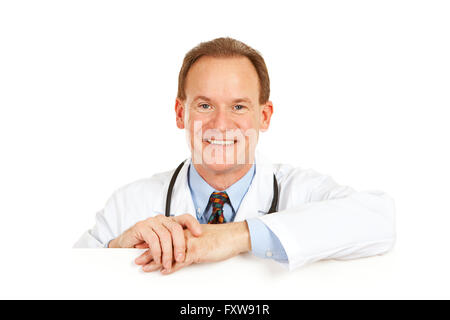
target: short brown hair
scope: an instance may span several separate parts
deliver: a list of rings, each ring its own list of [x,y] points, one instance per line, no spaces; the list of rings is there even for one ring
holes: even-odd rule
[[[259,103],[262,104],[266,103],[269,99],[270,93],[270,83],[268,71],[264,60],[259,52],[240,41],[227,37],[224,37],[201,43],[192,49],[185,55],[181,69],[179,73],[177,98],[184,100],[186,99],[185,88],[186,77],[191,66],[202,56],[221,57],[230,57],[243,56],[248,58],[255,68],[258,75],[260,88],[259,93]]]

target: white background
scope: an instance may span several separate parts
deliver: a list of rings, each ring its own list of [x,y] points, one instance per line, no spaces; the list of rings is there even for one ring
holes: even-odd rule
[[[0,1],[0,298],[132,297],[142,298],[169,297],[167,288],[182,283],[190,271],[168,278],[140,273],[132,265],[132,253],[105,253],[73,252],[72,246],[82,233],[93,225],[95,213],[102,208],[112,192],[124,184],[173,168],[188,155],[184,132],[176,128],[174,110],[178,73],[185,53],[200,42],[228,35],[246,43],[262,53],[269,68],[274,114],[270,130],[261,137],[260,150],[274,161],[314,169],[358,190],[381,189],[395,198],[397,211],[397,242],[394,250],[385,256],[356,261],[319,263],[290,273],[273,262],[244,257],[221,263],[229,286],[220,291],[220,298],[450,298],[450,208],[449,204],[450,34],[450,7],[447,1],[188,1],[173,2],[136,1]],[[195,266],[185,287],[173,295],[179,298],[212,297],[204,291],[208,285],[204,266]],[[270,283],[274,289],[265,293],[263,283]],[[232,267],[233,261],[242,267],[243,273]],[[251,278],[242,278],[247,271]]]

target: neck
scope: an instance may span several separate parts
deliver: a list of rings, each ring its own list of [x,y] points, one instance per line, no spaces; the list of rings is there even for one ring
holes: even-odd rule
[[[194,164],[195,168],[201,177],[213,188],[218,191],[222,191],[228,188],[240,179],[251,169],[252,165],[251,162],[247,164],[239,165],[228,170],[218,172],[209,169],[203,166],[198,164]]]

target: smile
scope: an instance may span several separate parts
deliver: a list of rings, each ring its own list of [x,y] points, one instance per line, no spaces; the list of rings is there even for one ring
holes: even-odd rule
[[[202,141],[204,141],[209,143],[213,145],[224,145],[226,146],[235,144],[238,141],[232,140],[216,140],[206,139]]]

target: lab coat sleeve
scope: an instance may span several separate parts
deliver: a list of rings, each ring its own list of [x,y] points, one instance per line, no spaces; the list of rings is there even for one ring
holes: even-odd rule
[[[117,202],[117,196],[115,193],[107,202],[104,209],[98,212],[95,219],[95,225],[89,230],[84,233],[79,240],[75,243],[74,248],[105,248],[109,242],[120,234],[119,226],[121,218],[120,220],[119,210]]]
[[[137,223],[150,217],[160,214],[158,210],[154,210],[155,199],[161,199],[162,186],[165,182],[167,173],[164,173],[155,175],[148,179],[142,179],[126,185],[116,190],[109,199],[103,209],[96,214],[95,225],[89,230],[84,233],[74,246],[76,248],[105,248],[109,242],[119,236],[125,231]]]
[[[395,242],[395,210],[393,198],[381,191],[373,191],[357,192],[349,187],[339,185],[329,176],[316,175],[312,180],[306,183],[308,187],[299,184],[296,191],[294,183],[291,187],[289,198],[302,197],[297,191],[303,194],[308,190],[308,201],[260,218],[280,240],[288,256],[290,270],[312,263],[319,260],[329,259],[348,260],[382,254],[388,252],[393,246]]]

